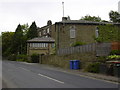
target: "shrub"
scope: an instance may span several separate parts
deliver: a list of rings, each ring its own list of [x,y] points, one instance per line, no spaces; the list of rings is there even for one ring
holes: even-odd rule
[[[28,56],[23,54],[19,54],[21,55],[17,55],[16,60],[17,61],[23,61],[27,62],[28,60]]]
[[[97,56],[97,61],[103,63],[105,63],[107,61],[106,56],[99,56],[98,58]]]
[[[109,60],[120,60],[120,55],[111,55],[106,58]]]
[[[16,61],[16,55],[14,54],[9,55],[7,58],[9,59],[7,60]]]
[[[89,65],[85,68],[85,72],[86,71],[94,73],[99,73],[99,67],[100,63],[96,62],[98,63],[93,63],[87,64]]]
[[[99,43],[103,42],[103,37],[98,37],[100,38],[94,38],[96,42],[100,42]]]
[[[39,54],[35,54],[31,55],[31,62],[34,63],[39,63]]]
[[[75,47],[76,46],[85,45],[87,43],[81,42],[75,42],[77,43],[73,43],[71,46]]]
[[[120,55],[120,50],[112,50],[110,53],[110,55]]]

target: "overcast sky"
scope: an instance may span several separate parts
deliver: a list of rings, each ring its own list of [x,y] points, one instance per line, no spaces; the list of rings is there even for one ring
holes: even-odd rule
[[[0,32],[9,31],[15,31],[16,28],[18,24],[24,24],[28,23],[30,26],[32,22],[35,21],[38,27],[41,27],[46,25],[48,20],[52,20],[53,25],[56,22],[61,21],[63,15],[62,2],[64,2],[64,6],[65,14],[64,16],[71,16],[69,17],[73,20],[77,20],[81,18],[81,17],[86,15],[97,16],[101,17],[104,20],[109,20],[109,16],[108,14],[111,10],[118,11],[118,3],[120,0],[0,0]]]

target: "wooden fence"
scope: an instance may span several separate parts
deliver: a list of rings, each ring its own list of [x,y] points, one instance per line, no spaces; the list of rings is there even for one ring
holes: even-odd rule
[[[96,56],[105,56],[109,54],[111,50],[111,43],[93,43],[91,44],[78,46],[74,47],[64,48],[59,49],[57,52],[58,55],[65,55],[77,53],[83,53],[92,52],[96,52]]]

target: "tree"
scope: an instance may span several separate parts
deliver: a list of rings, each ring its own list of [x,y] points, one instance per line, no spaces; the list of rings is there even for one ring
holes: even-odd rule
[[[109,14],[110,21],[114,22],[117,23],[115,22],[120,22],[120,14],[116,11],[110,11]]]
[[[13,38],[14,32],[2,32],[2,55],[5,56],[9,56],[7,55],[11,54],[10,47],[11,47],[11,43]]]
[[[30,39],[34,38],[38,36],[37,27],[35,22],[33,22],[29,29],[27,33],[27,38]]]
[[[28,23],[26,24],[21,25],[21,27],[23,31],[23,35],[26,35],[29,29],[29,27]]]
[[[28,40],[27,35],[29,29],[29,25],[28,24],[25,24],[21,25],[21,27],[23,32],[22,45],[22,54],[26,54],[27,52],[27,45],[26,41]]]
[[[98,16],[99,17],[87,15],[83,17],[79,20],[85,20],[89,21],[100,22],[101,20],[102,19]]]
[[[12,53],[17,54],[18,53],[22,53],[22,46],[23,36],[23,32],[20,24],[19,24],[16,29],[15,33],[12,40],[12,45],[11,49]]]

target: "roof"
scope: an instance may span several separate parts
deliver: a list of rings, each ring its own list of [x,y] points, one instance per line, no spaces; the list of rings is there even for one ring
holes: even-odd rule
[[[65,21],[56,22],[56,24],[86,24],[99,25],[111,24],[115,24],[118,25],[116,24],[120,25],[120,23],[116,23],[108,22],[96,22],[92,21],[80,20],[63,20]]]
[[[49,37],[37,37],[30,40],[27,40],[27,42],[55,42],[55,40],[53,38]]]

